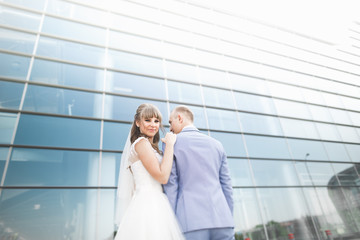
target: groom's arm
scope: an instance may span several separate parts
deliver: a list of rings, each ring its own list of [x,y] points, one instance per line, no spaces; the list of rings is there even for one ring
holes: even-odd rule
[[[221,162],[220,175],[220,181],[224,195],[225,195],[227,202],[232,214],[233,214],[233,190],[232,185],[229,168],[228,166],[227,159],[226,155],[224,150],[223,150]]]

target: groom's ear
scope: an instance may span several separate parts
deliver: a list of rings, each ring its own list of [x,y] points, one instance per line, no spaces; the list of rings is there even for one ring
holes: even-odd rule
[[[183,116],[180,114],[178,114],[178,118],[180,123],[184,122],[183,121]]]

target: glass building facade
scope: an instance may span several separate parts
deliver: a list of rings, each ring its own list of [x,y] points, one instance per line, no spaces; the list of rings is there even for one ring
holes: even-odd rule
[[[328,43],[281,28],[242,17],[232,13],[206,6],[206,1],[158,0],[154,1],[52,0],[1,0],[0,8],[0,239],[38,240],[61,239],[111,240],[116,230],[114,224],[114,205],[120,158],[136,107],[143,102],[153,103],[162,111],[167,129],[169,111],[178,104],[188,105],[195,113],[195,125],[203,132],[221,141],[227,153],[233,182],[235,206],[234,212],[236,239],[250,240],[317,239],[360,239],[360,24],[355,22],[349,37],[354,44],[339,48]]]

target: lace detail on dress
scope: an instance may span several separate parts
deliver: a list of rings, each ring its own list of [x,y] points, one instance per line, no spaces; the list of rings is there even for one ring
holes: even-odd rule
[[[140,159],[136,156],[138,156],[137,152],[135,150],[135,146],[140,140],[145,139],[148,141],[148,139],[144,137],[140,137],[136,139],[132,144],[130,148],[130,156],[128,160],[130,165],[136,162],[136,161],[140,161]]]

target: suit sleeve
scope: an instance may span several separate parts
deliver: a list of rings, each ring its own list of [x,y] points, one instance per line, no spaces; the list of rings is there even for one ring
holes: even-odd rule
[[[167,184],[163,185],[165,194],[166,194],[169,200],[170,204],[176,214],[177,199],[178,195],[178,177],[176,163],[176,158],[174,154],[174,159],[170,176]]]
[[[222,190],[224,194],[228,204],[230,210],[233,215],[233,190],[232,185],[229,168],[228,166],[227,159],[226,155],[223,149],[222,154],[221,165],[219,177],[220,177],[220,183],[222,187]]]

